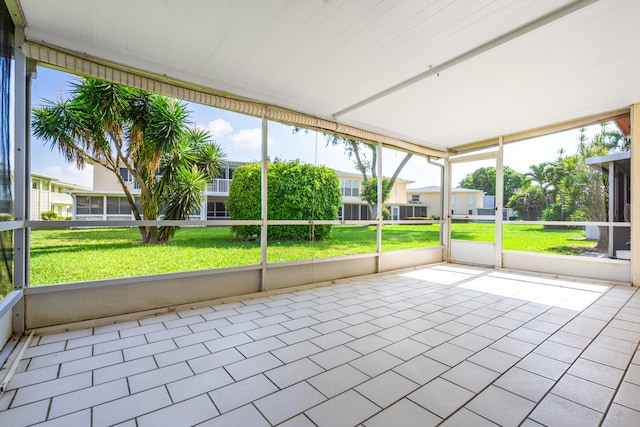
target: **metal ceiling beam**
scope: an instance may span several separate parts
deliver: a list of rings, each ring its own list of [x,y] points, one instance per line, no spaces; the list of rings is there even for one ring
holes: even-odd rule
[[[598,1],[599,0],[578,0],[541,17],[487,42],[439,65],[429,68],[428,70],[365,99],[341,110],[333,114],[334,119],[388,96],[398,91],[463,62],[468,60],[539,28],[566,16]]]

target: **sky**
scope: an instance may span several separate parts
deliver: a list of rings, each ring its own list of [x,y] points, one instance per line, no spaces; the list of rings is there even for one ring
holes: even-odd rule
[[[261,119],[193,103],[187,103],[192,125],[207,129],[226,154],[227,160],[240,161],[260,161],[262,136]],[[268,128],[268,154],[270,159],[300,160],[305,163],[322,164],[336,170],[347,172],[357,172],[342,147],[327,147],[323,135],[314,131],[293,133],[292,127],[269,121]],[[561,147],[569,154],[574,153],[577,145],[578,129],[504,146],[504,164],[521,173],[526,173],[531,165],[554,160],[558,157],[558,152]],[[63,182],[79,185],[88,188],[92,188],[92,169],[90,165],[80,171],[48,144],[32,136],[31,165],[32,172],[56,178]],[[32,106],[37,107],[47,101],[57,101],[69,97],[71,90],[70,83],[76,80],[74,75],[39,66],[36,79],[32,83]],[[437,167],[427,164],[425,159],[414,156],[401,172],[400,177],[410,181],[409,187],[421,187],[440,184],[440,172]],[[453,165],[452,180],[456,186],[467,174],[480,167],[495,166],[495,162],[491,160]],[[383,148],[383,175],[391,176],[405,153]]]

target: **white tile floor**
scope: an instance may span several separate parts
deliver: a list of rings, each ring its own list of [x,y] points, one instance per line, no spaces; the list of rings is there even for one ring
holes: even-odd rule
[[[0,399],[0,426],[194,426],[438,426],[640,426],[640,296],[634,288],[451,265],[437,265],[425,268],[349,280],[344,283],[155,316],[105,326],[35,337],[8,389]]]

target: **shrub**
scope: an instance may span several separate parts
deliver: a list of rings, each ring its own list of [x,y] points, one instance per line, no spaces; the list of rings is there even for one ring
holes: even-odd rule
[[[303,164],[297,161],[268,163],[268,220],[337,220],[339,207],[342,202],[339,180],[335,172],[326,167]],[[235,170],[230,187],[227,207],[230,217],[235,220],[258,220],[261,216],[261,163],[254,162],[242,166]],[[281,225],[268,227],[268,238],[282,240],[319,240],[329,236],[331,225]],[[260,226],[232,226],[232,232],[239,238],[245,239],[257,237],[260,233]]]
[[[56,212],[54,211],[45,211],[40,214],[42,220],[54,220],[58,219],[58,216]]]

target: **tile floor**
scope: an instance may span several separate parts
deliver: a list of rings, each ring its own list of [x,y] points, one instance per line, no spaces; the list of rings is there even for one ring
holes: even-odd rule
[[[150,317],[105,326],[34,337],[8,389],[0,399],[0,426],[129,426],[370,426],[640,426],[640,295],[635,288],[454,265],[437,265],[419,269],[354,279],[337,284]]]

